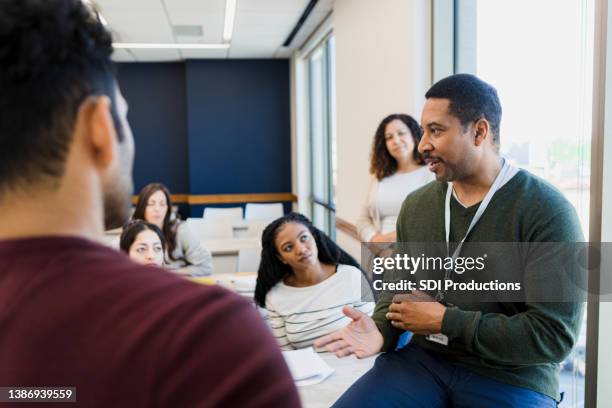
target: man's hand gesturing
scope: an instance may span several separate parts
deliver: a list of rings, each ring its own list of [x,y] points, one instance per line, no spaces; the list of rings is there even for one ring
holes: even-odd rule
[[[327,351],[335,353],[337,357],[344,357],[354,353],[357,358],[367,357],[376,354],[381,350],[383,343],[383,338],[372,318],[367,315],[351,307],[345,306],[342,312],[353,321],[343,328],[335,332],[320,338],[313,343],[316,348],[325,348]]]

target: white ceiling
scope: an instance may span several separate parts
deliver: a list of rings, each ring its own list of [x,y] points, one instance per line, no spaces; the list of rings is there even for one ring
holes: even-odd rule
[[[172,61],[202,58],[288,58],[295,49],[299,48],[332,10],[333,0],[319,0],[289,47],[281,47],[298,21],[310,0],[237,0],[237,4],[233,34],[230,49],[193,50],[143,49],[117,49],[112,57],[116,61],[128,62],[143,61]],[[224,28],[225,0],[97,0],[96,3],[114,36],[115,42],[138,43],[221,43]],[[172,27],[176,25],[201,26],[203,36],[191,37],[176,36]]]

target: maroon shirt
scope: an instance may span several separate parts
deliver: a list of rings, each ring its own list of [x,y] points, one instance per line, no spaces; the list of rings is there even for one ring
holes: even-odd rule
[[[300,403],[295,387],[276,343],[262,320],[248,302],[221,288],[201,286],[157,268],[137,265],[122,254],[92,242],[77,238],[44,237],[0,242],[0,386],[76,386],[77,404],[71,403],[65,406],[123,407],[298,407]],[[21,403],[17,407],[30,405]]]

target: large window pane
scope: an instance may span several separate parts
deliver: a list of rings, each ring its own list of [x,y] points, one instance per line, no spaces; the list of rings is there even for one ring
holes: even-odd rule
[[[310,165],[311,169],[311,202],[313,222],[329,235],[335,237],[334,213],[335,205],[335,174],[336,170],[335,145],[334,99],[335,95],[333,77],[333,37],[330,37],[316,48],[307,59],[308,64],[309,92],[309,114],[311,157]]]
[[[457,2],[455,61],[456,71],[474,73],[497,88],[503,107],[501,134],[502,154],[514,163],[542,177],[560,189],[577,210],[586,238],[589,232],[590,155],[591,133],[594,9],[593,0],[464,0]],[[560,407],[582,407],[584,403],[584,387],[586,328],[583,327],[576,349],[562,365],[560,390],[566,394]]]
[[[335,90],[335,41],[334,37],[331,37],[328,42],[327,50],[328,60],[328,80],[330,93],[329,98],[330,102],[329,106],[330,120],[330,143],[331,175],[330,196],[330,200],[335,206],[336,200],[337,170],[336,130],[336,124],[335,105],[336,107]]]
[[[325,92],[326,88],[325,79],[324,48],[319,48],[314,53],[309,62],[311,107],[310,112],[311,145],[312,157],[312,193],[318,198],[322,200],[327,200],[327,183],[328,175],[326,151],[327,126]]]

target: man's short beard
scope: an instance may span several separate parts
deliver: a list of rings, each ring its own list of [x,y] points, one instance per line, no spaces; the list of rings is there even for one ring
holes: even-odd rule
[[[120,165],[115,169],[114,174],[105,181],[103,186],[104,212],[104,221],[106,230],[122,227],[126,222],[130,216],[131,204],[131,195],[133,191],[133,183],[131,175],[132,168],[130,159],[126,157],[128,153],[120,151],[125,154],[120,159]]]
[[[131,205],[130,194],[122,191],[116,187],[110,191],[106,191],[104,197],[104,221],[106,230],[122,227],[129,218]]]
[[[111,99],[111,106],[110,110],[117,139],[119,143],[119,164],[111,173],[110,177],[106,178],[103,183],[104,216],[105,230],[121,227],[125,224],[130,215],[131,203],[131,195],[133,191],[132,170],[133,160],[133,156],[128,147],[129,143],[123,130],[123,124],[117,110],[117,99],[118,88],[113,77],[108,77],[109,81],[108,86]]]

